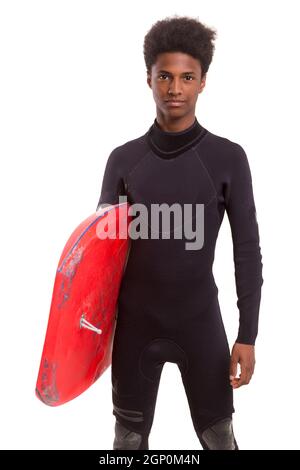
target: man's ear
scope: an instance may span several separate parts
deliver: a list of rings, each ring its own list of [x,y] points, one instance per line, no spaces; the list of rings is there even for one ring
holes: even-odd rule
[[[205,73],[201,79],[201,81],[199,87],[198,93],[201,93],[203,90],[206,84],[206,75]]]
[[[147,74],[147,82],[150,88],[152,88],[151,73],[150,75],[148,71]]]

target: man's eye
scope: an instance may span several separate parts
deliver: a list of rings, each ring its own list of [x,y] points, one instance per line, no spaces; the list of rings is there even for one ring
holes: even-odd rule
[[[163,79],[164,81],[164,78],[168,78],[170,77],[166,74],[161,74],[157,77],[159,78],[164,77]],[[187,81],[192,81],[194,79],[191,75],[187,75],[183,78],[187,78],[192,79]]]

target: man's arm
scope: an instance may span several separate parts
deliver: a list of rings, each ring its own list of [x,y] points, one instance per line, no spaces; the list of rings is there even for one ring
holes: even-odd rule
[[[249,382],[253,373],[255,364],[254,347],[258,331],[258,324],[261,295],[261,288],[263,283],[262,270],[262,259],[258,226],[253,192],[251,172],[246,154],[240,145],[236,144],[232,158],[232,165],[230,178],[226,187],[225,202],[232,233],[237,298],[237,304],[239,311],[239,331],[232,352],[230,372],[230,380],[234,388]],[[235,378],[238,361],[241,366],[241,374],[239,379]]]
[[[120,162],[120,155],[117,146],[111,153],[108,158],[105,169],[102,184],[99,200],[97,206],[96,211],[100,208],[108,204],[113,205],[119,203],[119,195],[125,195],[124,182],[123,183],[122,172]]]

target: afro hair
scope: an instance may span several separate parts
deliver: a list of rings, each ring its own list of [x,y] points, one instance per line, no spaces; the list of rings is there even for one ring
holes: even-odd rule
[[[213,42],[217,34],[216,30],[208,27],[202,23],[197,19],[184,16],[173,15],[165,18],[156,22],[147,33],[144,39],[143,50],[147,73],[151,73],[152,66],[156,61],[159,54],[165,52],[180,52],[188,54],[199,60],[202,71],[202,76],[207,73],[214,53],[214,46]]]

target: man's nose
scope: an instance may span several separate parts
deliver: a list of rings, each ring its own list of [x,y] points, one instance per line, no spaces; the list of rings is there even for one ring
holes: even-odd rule
[[[173,78],[170,85],[169,92],[173,94],[173,95],[177,95],[182,93],[181,83],[180,78]]]

